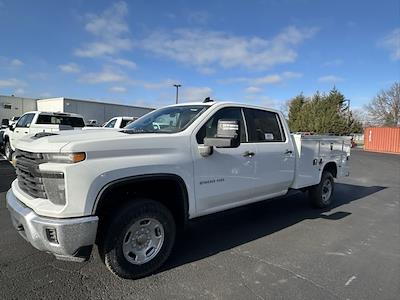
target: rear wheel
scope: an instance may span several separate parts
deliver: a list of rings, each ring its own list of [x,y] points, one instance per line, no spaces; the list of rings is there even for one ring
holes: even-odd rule
[[[141,278],[150,274],[157,270],[166,260],[170,255],[175,239],[176,232],[175,223],[172,215],[168,209],[160,203],[152,200],[143,199],[139,200],[134,200],[118,211],[112,221],[108,225],[99,249],[105,263],[109,270],[119,277],[131,279]]]
[[[328,171],[324,171],[321,177],[321,180],[319,184],[310,188],[309,193],[309,195],[312,205],[317,208],[325,208],[331,205],[332,203],[332,199],[334,188],[334,179],[332,174]]]
[[[4,154],[5,152],[5,157],[10,161],[12,160],[12,156],[13,152],[9,141],[7,141],[5,145]]]

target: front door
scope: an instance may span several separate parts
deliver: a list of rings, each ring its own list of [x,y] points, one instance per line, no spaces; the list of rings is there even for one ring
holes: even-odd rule
[[[253,198],[254,189],[256,181],[256,166],[254,158],[251,154],[255,152],[255,144],[247,144],[247,134],[241,107],[224,107],[217,111],[201,128],[193,139],[194,175],[194,181],[196,197],[196,208],[199,213],[203,213],[220,210],[233,206],[238,202]],[[219,119],[230,120],[240,120],[241,134],[241,143],[239,147],[235,148],[213,148],[213,154],[207,157],[202,157],[198,150],[198,145],[203,144],[204,137],[214,137],[216,133]]]

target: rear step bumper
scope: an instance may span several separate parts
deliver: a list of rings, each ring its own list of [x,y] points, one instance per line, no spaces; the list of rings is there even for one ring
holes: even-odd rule
[[[98,216],[93,216],[78,218],[69,218],[65,219],[49,218],[43,217],[38,215],[31,209],[18,200],[11,188],[7,193],[6,199],[7,201],[7,207],[11,215],[11,219],[14,227],[24,239],[30,243],[36,249],[54,254],[59,259],[77,261],[83,261],[89,258],[91,248],[95,241],[98,223]]]

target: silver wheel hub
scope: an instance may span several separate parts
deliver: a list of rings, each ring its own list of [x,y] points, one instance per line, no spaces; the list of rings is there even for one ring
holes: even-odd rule
[[[327,178],[323,184],[322,189],[322,200],[324,203],[328,203],[330,199],[332,192],[332,184],[331,180],[328,179]]]
[[[164,229],[161,223],[157,220],[153,218],[144,218],[137,221],[128,228],[123,240],[123,252],[124,256],[130,263],[140,265],[146,263],[154,258],[158,254],[162,247],[164,240]]]

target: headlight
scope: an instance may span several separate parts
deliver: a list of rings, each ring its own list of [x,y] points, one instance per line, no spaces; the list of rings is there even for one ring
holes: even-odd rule
[[[53,203],[59,205],[65,205],[66,201],[65,192],[65,187],[64,174],[60,172],[42,172],[41,175],[43,182],[44,188],[48,199]]]
[[[83,152],[76,152],[74,153],[44,153],[43,156],[44,160],[48,162],[61,163],[75,163],[80,162],[86,159],[86,154]]]

